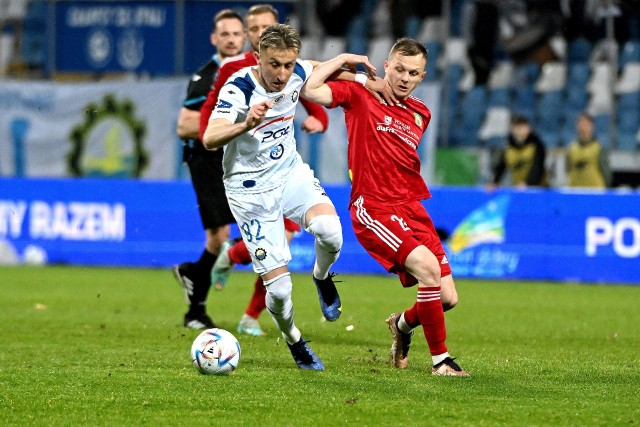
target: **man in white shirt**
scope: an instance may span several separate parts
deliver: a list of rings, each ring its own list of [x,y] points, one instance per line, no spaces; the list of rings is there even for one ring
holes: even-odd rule
[[[287,264],[291,256],[282,224],[284,215],[315,236],[316,260],[313,271],[313,279],[318,289],[322,312],[327,320],[336,321],[341,313],[341,302],[329,271],[338,257],[342,244],[342,229],[335,208],[309,167],[297,153],[293,127],[293,119],[301,91],[313,68],[313,63],[297,59],[301,45],[298,33],[288,25],[276,24],[266,29],[260,39],[257,66],[244,68],[230,77],[220,93],[218,102],[211,116],[203,141],[208,150],[224,147],[223,165],[225,189],[230,206],[251,255],[255,271],[261,275],[267,288],[266,305],[285,339],[298,366],[303,369],[322,370],[325,366],[310,348],[293,322],[292,284]]]

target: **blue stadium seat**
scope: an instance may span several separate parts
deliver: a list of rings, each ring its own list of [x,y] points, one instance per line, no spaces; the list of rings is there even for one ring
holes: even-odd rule
[[[513,86],[528,85],[534,85],[538,78],[540,73],[540,67],[538,63],[533,62],[529,62],[524,64],[516,66],[514,69],[513,78]]]
[[[618,110],[620,111],[628,109],[640,109],[640,92],[631,92],[629,93],[625,93],[621,95],[618,100]]]
[[[440,77],[440,73],[437,66],[442,47],[441,42],[436,40],[432,40],[425,43],[428,53],[428,60],[426,69],[427,73],[426,77],[426,81],[437,81]]]
[[[38,1],[29,1],[27,8],[27,14],[24,20],[22,47],[21,53],[23,60],[29,67],[36,68],[44,68],[46,59],[46,35],[43,29],[47,26],[48,2]]]
[[[611,148],[610,127],[610,121],[611,117],[607,114],[602,114],[594,116],[594,122],[595,134],[598,139],[604,148]]]
[[[506,87],[501,88],[497,88],[490,91],[488,101],[488,107],[509,107],[511,98],[510,89]]]
[[[567,90],[567,93],[565,105],[566,112],[570,111],[575,113],[583,111],[586,107],[588,103],[588,97],[585,86],[580,87],[576,87]]]
[[[568,73],[567,84],[567,88],[572,88],[578,86],[585,86],[589,79],[591,72],[590,68],[587,62],[578,62],[570,64]]]
[[[620,69],[624,68],[627,63],[636,62],[640,62],[640,41],[636,40],[628,40],[623,46],[620,52],[619,65]]]
[[[640,126],[640,110],[633,108],[627,109],[619,109],[617,113],[617,127],[618,131],[623,132],[636,132]]]
[[[538,100],[536,107],[536,116],[539,118],[556,117],[559,119],[563,112],[562,107],[563,109],[564,100],[561,91],[550,91],[542,94]]]
[[[460,103],[459,115],[459,123],[455,126],[450,126],[455,136],[455,140],[459,145],[474,146],[479,145],[478,131],[482,123],[486,106],[487,94],[486,86],[479,85],[474,87],[465,94]]]
[[[571,121],[569,120],[565,120],[561,127],[560,134],[560,145],[569,146],[576,138],[575,120]]]
[[[546,147],[557,147],[561,145],[561,138],[559,132],[541,130],[537,132],[542,141]]]
[[[630,132],[631,131],[625,131],[617,130],[617,141],[616,148],[619,150],[629,151],[633,151],[640,148],[640,145],[637,140],[637,134],[638,130]]]
[[[517,86],[513,91],[513,98],[511,108],[514,113],[515,114],[524,116],[531,120],[535,115],[536,96],[534,86],[530,84],[526,85]]]
[[[569,63],[583,62],[587,62],[591,54],[592,46],[590,42],[585,38],[579,37],[569,43],[567,55],[567,59]]]

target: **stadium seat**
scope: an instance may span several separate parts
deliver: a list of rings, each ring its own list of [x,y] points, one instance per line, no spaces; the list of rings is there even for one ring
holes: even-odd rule
[[[382,37],[377,37],[370,40],[367,55],[371,64],[377,68],[377,74],[381,76],[384,75],[384,61],[387,60],[389,52],[394,43],[394,39],[390,37],[386,36],[380,36]]]
[[[489,92],[488,105],[490,107],[509,107],[511,103],[511,97],[510,92],[511,92],[510,88],[504,87],[500,88],[494,89]]]
[[[321,51],[322,43],[319,37],[313,36],[305,36],[301,38],[301,43],[302,45],[300,53],[300,58],[307,59],[315,59]]]
[[[587,84],[587,90],[589,93],[593,93],[597,91],[602,91],[611,87],[611,86],[614,81],[614,75],[613,70],[611,64],[604,62],[600,62],[593,65],[592,69],[592,73]]]
[[[640,40],[628,40],[623,46],[620,52],[619,65],[620,69],[622,69],[629,63],[636,63],[640,62]]]
[[[497,137],[500,138],[504,138],[508,137],[511,114],[510,110],[505,107],[490,107],[487,111],[480,129],[478,133],[480,140],[487,141],[491,138]]]
[[[602,87],[592,93],[587,106],[587,111],[592,115],[596,115],[611,114],[614,109],[614,100],[613,95],[608,87]]]
[[[591,53],[592,47],[590,42],[585,38],[580,37],[570,42],[568,46],[567,59],[569,63],[578,63],[580,62],[585,63],[589,60]]]
[[[458,123],[452,123],[456,126],[450,126],[456,136],[455,139],[459,145],[474,146],[479,145],[479,140],[477,135],[483,119],[486,105],[487,92],[485,86],[475,86],[465,94],[461,102],[458,116],[459,118]]]
[[[577,63],[573,63],[569,65],[567,84],[567,88],[585,86],[589,80],[591,73],[588,63],[584,62]]]
[[[461,38],[449,38],[444,45],[444,51],[440,58],[438,65],[440,69],[444,70],[448,66],[451,64],[458,64],[465,68],[469,66],[469,61],[467,55],[467,48],[465,40]]]
[[[441,42],[437,40],[431,40],[426,42],[425,46],[428,52],[428,61],[426,69],[427,73],[426,77],[426,81],[437,81],[440,76],[438,65],[439,60],[441,52]]]
[[[640,91],[634,91],[636,92],[623,93],[618,99],[617,107],[619,112],[626,109],[640,109]]]
[[[626,151],[634,151],[640,148],[639,137],[640,139],[640,130],[636,131],[625,131],[617,130],[617,138],[616,149]]]
[[[610,145],[611,140],[610,136],[611,130],[611,116],[607,114],[599,114],[594,116],[594,122],[595,134],[602,146],[606,148],[610,148],[611,144]]]
[[[560,145],[569,146],[576,138],[576,129],[575,124],[576,120],[566,117],[564,122],[561,127],[560,134],[560,142],[559,140]]]
[[[536,97],[533,85],[516,86],[513,91],[513,99],[511,105],[512,112],[515,114],[524,116],[531,120],[534,118],[535,111]]]
[[[536,92],[542,93],[552,91],[559,91],[565,87],[567,78],[567,68],[566,64],[559,62],[549,62],[542,65],[540,76],[537,81],[535,86]]]
[[[572,88],[567,88],[567,93],[565,105],[566,111],[579,112],[585,110],[588,104],[588,97],[585,86],[576,86]]]
[[[550,148],[557,147],[561,145],[561,137],[559,132],[555,131],[538,130],[537,133],[540,138],[546,147]]]
[[[622,70],[622,73],[616,84],[615,89],[615,93],[619,94],[638,91],[640,90],[640,62],[630,62],[625,65]]]
[[[618,131],[625,132],[629,132],[633,133],[637,131],[640,126],[640,111],[636,108],[631,108],[627,109],[619,109],[617,112],[617,127]]]
[[[325,61],[330,59],[345,51],[346,46],[346,42],[345,38],[341,37],[325,37],[323,41],[321,52],[318,59],[320,61]]]
[[[500,88],[511,87],[512,83],[513,75],[513,71],[514,67],[512,61],[500,61],[497,65],[493,67],[490,73],[487,84],[490,89],[495,89]]]
[[[540,67],[537,63],[533,62],[529,62],[524,64],[516,66],[514,69],[513,82],[513,86],[526,85],[533,85],[538,78],[540,71]]]

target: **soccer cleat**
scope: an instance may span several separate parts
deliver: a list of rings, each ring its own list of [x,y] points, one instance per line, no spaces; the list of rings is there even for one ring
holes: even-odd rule
[[[333,278],[337,273],[330,273],[326,279],[321,280],[316,278],[312,275],[313,280],[317,288],[321,310],[326,320],[333,322],[335,321],[340,317],[342,309],[340,298],[334,283]]]
[[[196,330],[204,329],[208,329],[217,327],[210,317],[204,313],[196,317],[192,317],[188,314],[185,315],[184,322],[184,327],[192,329],[198,329]]]
[[[452,376],[467,377],[470,375],[460,367],[454,360],[454,358],[448,357],[441,362],[436,365],[432,367],[432,375],[437,376]]]
[[[400,369],[404,369],[407,367],[409,359],[408,353],[410,348],[413,331],[410,333],[403,333],[398,327],[397,323],[402,313],[392,313],[388,319],[386,319],[386,323],[389,325],[389,329],[392,334],[393,340],[390,355],[390,361],[392,366]]]
[[[292,345],[287,343],[288,346],[295,361],[299,368],[307,370],[324,370],[324,366],[322,362],[311,349],[302,336],[299,341]]]
[[[211,282],[215,287],[217,289],[223,289],[226,285],[231,271],[234,265],[230,261],[228,254],[229,249],[234,243],[230,241],[225,241],[222,245],[218,256],[211,271]]]
[[[186,262],[179,265],[175,265],[172,270],[175,277],[178,282],[182,287],[184,291],[186,303],[191,304],[190,297],[193,296],[195,276],[193,271],[195,267],[195,264],[190,262]]]
[[[255,336],[262,336],[266,335],[261,328],[258,320],[250,316],[245,313],[241,319],[237,327],[237,332],[241,334],[245,334]]]

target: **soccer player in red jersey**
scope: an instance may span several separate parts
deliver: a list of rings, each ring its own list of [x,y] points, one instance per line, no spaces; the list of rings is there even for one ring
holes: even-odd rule
[[[416,303],[402,313],[393,313],[387,320],[393,339],[391,354],[392,365],[404,369],[408,362],[408,354],[413,329],[421,324],[431,353],[433,375],[468,376],[449,354],[445,343],[446,335],[444,311],[457,305],[458,298],[447,257],[432,221],[420,200],[430,198],[430,192],[420,174],[420,162],[417,149],[431,118],[431,113],[424,103],[410,94],[426,75],[427,51],[423,45],[413,39],[401,38],[394,44],[384,65],[385,74],[384,79],[390,86],[397,101],[394,105],[380,102],[363,87],[365,76],[361,75],[356,82],[326,81],[335,72],[345,66],[350,67],[361,61],[359,56],[343,54],[316,67],[303,90],[301,95],[320,104],[331,107],[341,106],[345,113],[348,141],[348,163],[352,180],[350,209],[353,228],[359,241],[369,254],[389,271],[398,274],[403,287],[418,286]]]

